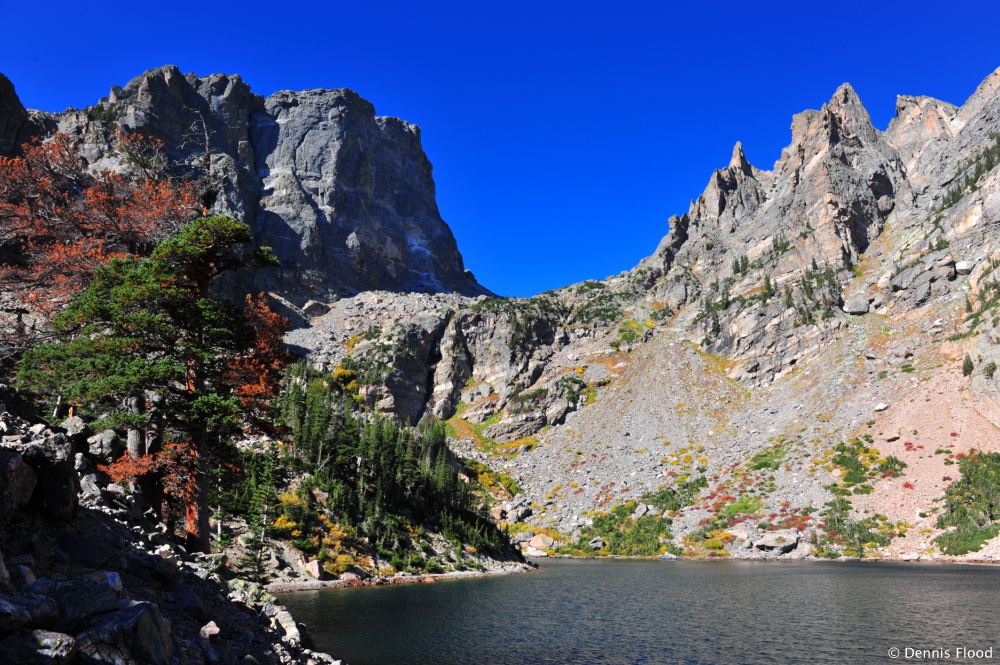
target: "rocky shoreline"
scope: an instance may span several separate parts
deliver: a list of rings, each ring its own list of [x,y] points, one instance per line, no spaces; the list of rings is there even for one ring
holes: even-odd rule
[[[365,579],[358,578],[327,580],[309,580],[298,582],[281,581],[269,584],[265,587],[268,593],[279,594],[340,588],[368,587],[418,583],[433,583],[440,581],[478,579],[525,573],[537,569],[537,564],[527,563],[523,564],[506,564],[496,568],[483,571],[454,571],[437,574],[422,574],[418,575],[400,574],[390,577],[372,577]]]

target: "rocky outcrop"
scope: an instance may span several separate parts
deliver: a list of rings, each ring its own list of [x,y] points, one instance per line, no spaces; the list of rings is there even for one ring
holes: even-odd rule
[[[190,556],[170,538],[164,525],[151,522],[124,489],[95,474],[93,464],[105,461],[103,449],[93,456],[87,449],[87,425],[77,417],[65,421],[65,429],[27,421],[9,408],[13,392],[0,385],[0,431],[6,432],[0,446],[0,663],[126,663],[145,664],[257,662],[263,664],[294,663],[335,664],[329,655],[310,650],[307,632],[258,585],[238,579],[228,567],[225,554]],[[70,500],[65,492],[77,485],[79,475],[95,485],[94,492]]]
[[[336,296],[339,291],[323,287],[332,283],[356,291],[376,288],[426,292],[457,291],[470,294],[485,292],[465,270],[453,236],[438,214],[430,163],[421,147],[419,128],[396,118],[376,118],[374,107],[349,89],[275,93],[266,100],[264,108],[254,116],[251,134],[256,171],[261,180],[261,195],[254,224],[260,241],[273,247],[280,258],[296,265],[303,275],[320,277],[305,285],[316,296]]]
[[[15,91],[13,83],[1,73],[0,76],[0,157],[10,157],[16,154],[21,145],[31,139],[37,129],[32,123],[28,112],[21,103]]]

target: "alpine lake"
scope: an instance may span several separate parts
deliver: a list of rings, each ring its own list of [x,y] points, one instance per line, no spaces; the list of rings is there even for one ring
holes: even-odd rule
[[[539,561],[539,570],[525,574],[352,589],[334,589],[283,594],[280,599],[311,632],[318,647],[351,665],[456,664],[634,664],[712,663],[716,664],[945,662],[992,662],[1000,659],[1000,566],[847,562],[800,562],[794,563],[547,559]]]

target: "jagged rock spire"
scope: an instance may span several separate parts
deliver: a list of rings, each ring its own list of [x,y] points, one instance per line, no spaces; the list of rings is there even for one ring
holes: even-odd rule
[[[741,172],[747,175],[751,175],[753,168],[745,156],[741,142],[737,141],[733,149],[731,159],[728,168],[733,171]]]

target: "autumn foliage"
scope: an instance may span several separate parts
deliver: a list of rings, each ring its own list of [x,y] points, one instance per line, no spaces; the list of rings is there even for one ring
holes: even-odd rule
[[[164,177],[161,142],[118,131],[114,143],[124,170],[92,172],[81,158],[67,135],[58,134],[46,141],[36,140],[23,146],[21,157],[0,158],[0,282],[4,283],[5,301],[0,306],[16,323],[0,328],[0,346],[19,349],[32,340],[20,319],[26,314],[46,320],[59,310],[90,281],[95,267],[115,257],[149,254],[158,242],[166,238],[199,212],[189,186]]]
[[[240,400],[244,417],[250,426],[257,429],[267,429],[269,406],[277,395],[284,370],[290,358],[283,347],[283,337],[289,326],[289,321],[271,310],[266,293],[261,293],[255,298],[248,294],[243,312],[244,319],[254,332],[254,341],[252,347],[231,360],[225,375],[225,382],[232,387],[232,394]]]

